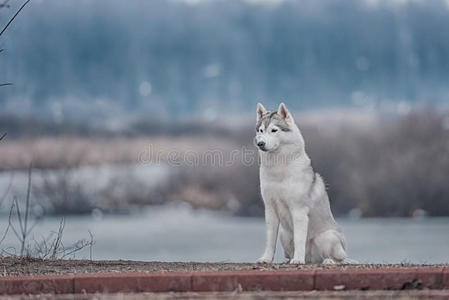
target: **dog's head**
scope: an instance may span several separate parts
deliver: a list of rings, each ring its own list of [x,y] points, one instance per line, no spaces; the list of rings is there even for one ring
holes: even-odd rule
[[[277,111],[267,111],[261,103],[257,103],[257,119],[255,143],[259,150],[266,152],[275,152],[283,144],[290,143],[294,137],[293,135],[297,130],[294,120],[284,103],[281,103]]]

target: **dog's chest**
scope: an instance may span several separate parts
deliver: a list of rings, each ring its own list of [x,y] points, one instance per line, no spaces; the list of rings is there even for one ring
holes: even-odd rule
[[[310,174],[301,169],[285,168],[274,168],[266,169],[262,166],[260,171],[261,191],[264,203],[270,205],[265,205],[266,209],[273,209],[279,218],[280,221],[283,228],[287,230],[292,230],[292,212],[294,208],[307,207],[307,194],[310,189]]]
[[[300,170],[292,168],[266,168],[262,167],[260,171],[261,191],[264,201],[273,201],[280,202],[284,205],[290,206],[294,202],[300,201],[301,196],[307,192],[310,186],[309,174]]]

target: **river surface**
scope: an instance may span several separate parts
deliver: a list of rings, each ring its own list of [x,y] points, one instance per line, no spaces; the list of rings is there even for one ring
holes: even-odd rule
[[[262,252],[264,245],[264,220],[260,218],[235,217],[227,214],[203,210],[193,210],[186,206],[154,206],[131,214],[121,215],[103,215],[99,213],[87,216],[74,216],[66,217],[62,243],[67,246],[80,239],[89,239],[89,230],[93,234],[95,243],[92,249],[93,259],[123,259],[149,261],[249,262],[255,261]],[[416,219],[384,218],[354,219],[342,218],[337,220],[346,234],[350,257],[365,263],[449,263],[449,218],[430,218]],[[48,217],[38,223],[29,239],[30,245],[58,229],[60,218]],[[17,239],[11,229],[0,247],[10,252],[18,251]],[[68,257],[72,258],[90,258],[90,249],[86,248]],[[7,227],[8,221],[7,215],[1,215],[0,226],[2,230]],[[281,260],[281,247],[277,248],[276,262]]]

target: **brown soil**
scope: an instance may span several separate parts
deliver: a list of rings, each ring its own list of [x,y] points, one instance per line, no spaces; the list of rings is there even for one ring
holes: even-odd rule
[[[278,264],[268,264],[264,265],[248,263],[208,263],[186,262],[158,262],[120,261],[101,261],[79,260],[47,260],[24,258],[5,257],[0,259],[0,276],[40,275],[49,274],[67,274],[109,272],[182,272],[203,271],[229,271],[252,270],[273,270],[324,269],[362,269],[395,268],[408,268],[425,267],[426,265],[399,264],[395,265],[376,264],[350,265],[300,265]],[[447,265],[431,265],[443,267]]]

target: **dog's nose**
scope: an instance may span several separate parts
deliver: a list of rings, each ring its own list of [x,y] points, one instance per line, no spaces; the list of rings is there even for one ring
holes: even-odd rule
[[[265,146],[265,142],[263,141],[259,141],[257,144],[257,146],[262,148],[263,147]]]

